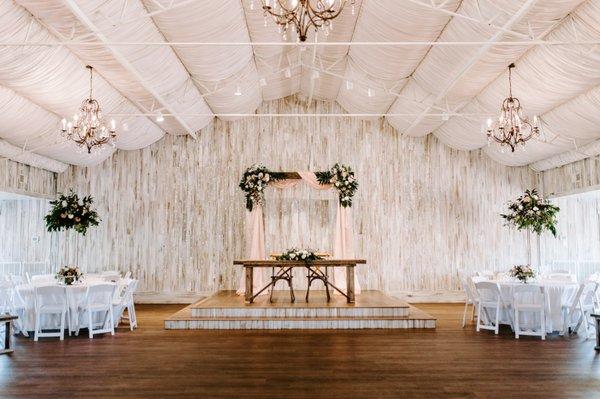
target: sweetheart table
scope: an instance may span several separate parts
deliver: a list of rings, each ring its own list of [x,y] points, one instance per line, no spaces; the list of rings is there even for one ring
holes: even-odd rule
[[[302,261],[280,260],[234,260],[234,265],[242,265],[245,270],[245,303],[252,303],[256,297],[269,288],[274,287],[276,282],[280,279],[287,279],[286,276],[290,275],[293,268],[299,267],[308,269],[310,278],[322,280],[326,287],[330,287],[334,290],[346,297],[348,303],[355,303],[355,288],[354,284],[355,278],[355,267],[359,264],[366,264],[366,260],[362,259],[323,259],[321,260],[314,260],[309,263]],[[253,289],[254,277],[253,273],[255,268],[279,268],[279,272],[273,276],[270,282],[254,294]],[[346,292],[343,291],[332,283],[327,274],[320,269],[321,267],[325,268],[332,267],[346,267]],[[293,292],[292,290],[292,301],[294,301]]]

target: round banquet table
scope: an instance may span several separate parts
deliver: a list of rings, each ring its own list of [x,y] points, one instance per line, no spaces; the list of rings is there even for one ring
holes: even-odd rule
[[[66,291],[67,301],[68,318],[65,322],[65,328],[69,328],[69,322],[72,331],[78,331],[79,315],[79,307],[83,305],[87,288],[92,285],[101,284],[106,284],[106,281],[99,279],[88,279],[72,285],[61,285],[56,282],[51,284],[54,285],[65,287]],[[24,311],[19,315],[22,321],[24,330],[29,331],[34,331],[35,327],[35,308],[34,285],[30,284],[24,284],[16,287],[17,293]],[[58,329],[60,326],[60,317],[57,315],[44,315],[43,325],[45,329]],[[103,318],[101,314],[96,314],[94,322],[101,322]],[[118,309],[113,308],[113,313]],[[117,315],[113,314],[116,320]]]
[[[570,281],[563,281],[538,279],[534,281],[528,282],[527,285],[532,286],[543,286],[546,298],[546,328],[547,332],[563,331],[564,327],[563,314],[562,312],[563,306],[569,306],[579,286],[578,282]],[[508,303],[512,304],[513,300],[513,287],[525,284],[521,282],[513,280],[491,280],[498,283],[500,287],[504,301]]]

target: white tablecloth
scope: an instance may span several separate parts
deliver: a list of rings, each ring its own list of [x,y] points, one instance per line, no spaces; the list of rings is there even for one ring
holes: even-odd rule
[[[87,286],[106,282],[102,280],[92,279],[74,285],[64,286],[66,289],[68,312],[68,316],[71,322],[71,327],[73,331],[77,330],[79,315],[79,306],[84,303]],[[24,284],[16,287],[19,295],[23,302],[24,308],[23,314],[19,315],[24,329],[32,332],[35,328],[35,309],[34,286],[29,284]],[[48,315],[44,315],[45,318],[43,322],[45,328],[59,328],[60,324],[60,320],[58,316]],[[96,314],[94,322],[102,322],[101,315]],[[67,320],[65,320],[65,328],[68,328]],[[118,316],[114,314],[115,319]]]
[[[540,280],[527,283],[527,285],[535,285],[544,287],[546,299],[546,330],[550,332],[563,330],[563,317],[562,310],[563,306],[569,306],[579,286],[577,282],[548,280]],[[512,303],[513,299],[512,287],[523,284],[517,281],[494,281],[499,284],[501,289],[504,300],[508,303]]]

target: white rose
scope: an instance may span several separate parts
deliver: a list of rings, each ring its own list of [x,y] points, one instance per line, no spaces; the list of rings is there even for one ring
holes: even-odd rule
[[[78,202],[79,207],[80,206],[83,206],[83,201],[80,199]]]
[[[540,209],[537,207],[533,207],[534,212],[535,211],[538,211]]]
[[[339,187],[340,185],[339,181],[338,183],[337,181],[335,184],[336,187]]]
[[[302,254],[301,258],[304,259],[306,258],[306,254]]]
[[[73,214],[69,214],[66,216],[70,219],[71,219],[75,216]]]
[[[519,210],[523,210],[523,206],[521,205],[519,205],[518,208]]]
[[[64,207],[67,207],[67,201],[63,200],[61,204],[63,208]]]
[[[536,199],[537,201],[538,197],[537,195],[533,195],[532,197],[535,201]]]
[[[259,171],[258,178],[262,179],[263,175],[263,174],[264,173],[260,172]]]
[[[291,253],[290,256],[290,258],[294,259],[296,256],[296,254],[295,253]]]

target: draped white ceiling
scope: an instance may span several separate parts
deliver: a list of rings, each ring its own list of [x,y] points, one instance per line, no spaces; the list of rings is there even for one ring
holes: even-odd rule
[[[404,46],[368,45],[336,46],[250,46],[249,42],[282,42],[282,36],[271,19],[265,26],[260,0],[9,0],[0,2],[0,42],[86,41],[95,45],[39,46],[0,46],[0,155],[57,171],[65,170],[67,164],[90,165],[103,161],[114,151],[111,147],[88,156],[59,135],[59,119],[74,113],[88,91],[87,63],[97,70],[94,91],[106,113],[118,115],[119,131],[116,149],[131,150],[148,146],[167,133],[194,135],[213,120],[215,114],[229,121],[254,112],[261,102],[300,93],[308,99],[336,100],[349,114],[370,114],[352,117],[375,118],[380,114],[401,133],[413,136],[433,134],[450,147],[465,150],[483,148],[490,157],[506,165],[530,165],[540,171],[590,154],[600,136],[600,49],[593,45],[528,46],[527,40],[588,41],[600,40],[600,0],[356,0],[353,7],[346,7],[329,34],[310,35],[308,41],[330,42],[471,41],[477,45],[445,46],[418,45]],[[519,97],[527,113],[540,115],[544,133],[528,145],[524,151],[502,153],[497,145],[488,145],[481,128],[486,115],[497,116],[501,100],[507,96],[506,66],[513,61],[517,65],[513,75],[514,94]],[[191,46],[181,42],[236,42],[235,46]],[[154,43],[146,46],[114,44],[121,42]],[[159,124],[154,118],[159,112],[169,115]],[[501,44],[508,41],[524,42],[518,46]]]

